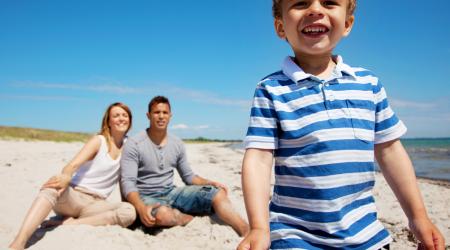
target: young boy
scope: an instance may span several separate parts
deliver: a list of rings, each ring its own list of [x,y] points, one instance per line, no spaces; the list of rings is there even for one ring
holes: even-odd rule
[[[411,162],[398,138],[406,132],[406,128],[394,113],[388,104],[385,91],[377,77],[367,70],[346,65],[340,56],[332,56],[332,51],[341,38],[349,34],[353,25],[356,0],[273,0],[274,25],[278,36],[289,43],[295,56],[284,59],[281,71],[272,74],[263,79],[256,88],[246,140],[246,150],[243,162],[242,179],[245,202],[251,230],[237,249],[306,249],[387,249],[392,240],[387,231],[378,220],[372,192],[374,184],[374,154],[384,175],[397,197],[409,220],[409,225],[416,238],[428,249],[444,249],[444,241],[440,232],[429,220],[419,191]],[[267,208],[270,192],[270,175],[275,157],[275,185],[269,212]]]

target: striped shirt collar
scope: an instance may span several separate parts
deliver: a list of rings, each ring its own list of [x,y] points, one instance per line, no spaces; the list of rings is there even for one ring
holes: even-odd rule
[[[293,60],[289,55],[284,60],[282,64],[282,70],[284,74],[296,83],[300,83],[299,82],[309,78],[309,79],[314,80],[320,82],[321,80],[315,76],[311,74],[304,72]],[[344,63],[340,55],[335,56],[336,66],[332,74],[332,78],[339,78],[345,75],[352,76],[350,77],[356,78],[354,70],[348,65]]]

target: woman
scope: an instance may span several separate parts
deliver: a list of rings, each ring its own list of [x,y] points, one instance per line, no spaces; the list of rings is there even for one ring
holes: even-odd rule
[[[24,249],[28,240],[36,229],[44,220],[53,208],[55,213],[66,217],[62,224],[117,225],[126,227],[133,223],[136,216],[134,207],[127,202],[111,203],[105,200],[112,192],[119,178],[119,165],[123,143],[132,124],[132,115],[130,109],[123,103],[114,103],[107,108],[102,121],[101,132],[90,139],[81,150],[63,169],[61,174],[53,176],[46,182],[26,215],[22,225],[16,237],[9,247],[13,249]]]

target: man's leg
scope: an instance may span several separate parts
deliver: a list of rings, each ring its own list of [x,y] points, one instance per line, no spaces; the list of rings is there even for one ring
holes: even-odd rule
[[[243,237],[247,234],[249,230],[249,226],[233,208],[231,203],[227,196],[225,190],[220,189],[214,197],[212,201],[212,205],[215,212],[222,221],[229,225],[237,232],[239,236]]]
[[[157,210],[154,216],[156,220],[156,226],[168,227],[177,226],[184,226],[190,222],[193,218],[193,216],[186,214],[180,212],[179,210],[165,206],[160,206]]]
[[[157,197],[145,196],[141,196],[141,198],[146,205],[157,204],[159,202],[160,206],[152,210],[151,214],[155,219],[156,221],[154,226],[161,227],[184,226],[190,222],[193,218],[191,215],[185,214],[179,211],[178,209],[170,207],[171,196],[167,196],[167,194]],[[175,190],[170,191],[175,195],[179,193]]]

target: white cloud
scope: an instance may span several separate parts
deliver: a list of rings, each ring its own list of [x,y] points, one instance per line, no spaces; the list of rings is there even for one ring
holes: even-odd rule
[[[190,129],[188,125],[184,124],[178,124],[171,126],[171,129],[178,130],[185,130]]]
[[[207,125],[200,125],[193,128],[199,130],[206,129],[207,129],[211,126]]]
[[[450,121],[450,98],[438,98],[428,102],[423,102],[393,99],[390,101],[394,110],[402,121],[403,120],[408,128],[408,137],[446,136],[450,136],[450,127],[447,125]]]
[[[42,96],[22,95],[16,95],[0,94],[0,98],[3,99],[8,99],[23,100],[46,101],[82,101],[87,100],[82,98],[77,98],[65,96]]]
[[[142,89],[130,87],[128,86],[124,86],[120,84],[89,84],[83,85],[79,84],[51,83],[41,83],[24,82],[20,83],[16,83],[12,84],[14,87],[27,88],[50,89],[60,89],[75,90],[90,91],[106,93],[122,94],[141,93]]]
[[[390,104],[395,108],[408,108],[427,109],[431,109],[436,107],[437,105],[437,103],[431,102],[423,102],[411,101],[396,99],[393,99],[389,100]]]
[[[18,82],[10,84],[14,87],[22,88],[51,89],[73,90],[88,91],[103,93],[124,94],[135,94],[146,95],[158,93],[168,94],[170,98],[188,99],[195,102],[215,105],[233,107],[237,107],[248,110],[251,106],[251,100],[235,99],[220,97],[215,93],[190,89],[182,88],[168,84],[159,84],[147,83],[146,86],[151,86],[153,87],[140,88],[126,85],[109,80],[110,83],[75,84],[65,83],[53,83],[31,82]],[[97,81],[107,81],[101,79]]]
[[[190,126],[186,124],[180,123],[181,124],[176,124],[172,126],[171,125],[171,129],[176,130],[200,130],[209,129],[210,127],[210,125],[204,125]]]
[[[196,102],[224,106],[229,106],[242,108],[249,109],[251,106],[251,100],[234,99],[219,97],[214,93],[209,92],[205,91],[201,91],[195,90],[176,87],[169,87],[165,89],[169,93],[181,98],[187,98],[192,100]]]

